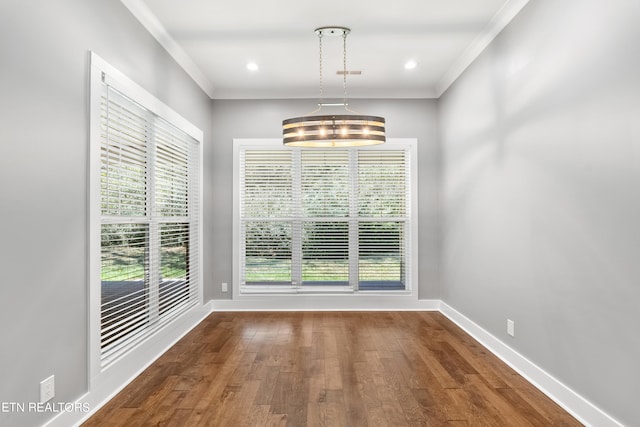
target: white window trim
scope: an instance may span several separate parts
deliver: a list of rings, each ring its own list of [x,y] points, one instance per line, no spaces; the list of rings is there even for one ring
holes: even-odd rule
[[[408,272],[411,286],[406,290],[372,291],[360,290],[356,292],[351,289],[337,289],[333,287],[319,287],[314,289],[284,286],[251,286],[252,289],[243,288],[241,293],[239,272],[241,259],[240,246],[240,155],[241,149],[264,149],[282,147],[282,140],[271,138],[235,138],[233,142],[233,245],[232,266],[233,270],[232,287],[232,300],[245,301],[259,299],[269,306],[269,299],[275,302],[280,298],[304,298],[311,295],[341,295],[359,299],[376,299],[382,297],[400,297],[418,300],[418,217],[417,213],[418,199],[417,156],[418,141],[414,138],[388,138],[385,144],[363,149],[392,150],[409,149],[410,153],[411,187],[411,199],[409,216],[410,220],[410,253],[411,271]]]
[[[100,333],[100,320],[101,294],[100,285],[101,257],[101,216],[100,209],[101,203],[100,174],[100,96],[103,77],[107,83],[153,113],[176,126],[197,141],[200,159],[197,177],[200,190],[198,204],[198,263],[198,289],[197,304],[171,322],[177,324],[183,319],[189,318],[202,311],[203,305],[203,223],[202,219],[203,175],[202,165],[204,136],[203,132],[169,107],[91,51],[90,55],[89,122],[89,158],[88,179],[89,221],[88,225],[89,247],[88,270],[88,309],[89,378],[90,388],[102,388],[114,381],[110,376],[112,370],[117,369],[119,364],[114,364],[105,369],[101,368]],[[156,340],[156,342],[142,342],[139,347],[149,346],[149,354],[155,353],[158,346],[162,346],[164,341],[174,339],[169,335],[180,332],[170,324],[146,341]],[[146,359],[133,350],[122,358],[122,364],[127,365],[127,358],[131,358],[131,363],[112,377],[129,375],[128,372],[138,369],[135,365]]]

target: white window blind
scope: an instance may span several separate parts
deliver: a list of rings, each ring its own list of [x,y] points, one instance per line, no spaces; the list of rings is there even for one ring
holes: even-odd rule
[[[242,151],[241,156],[241,185],[243,189],[241,196],[241,212],[242,222],[241,231],[243,262],[241,267],[243,280],[249,285],[292,285],[292,220],[294,203],[293,198],[292,151],[272,150],[263,151]]]
[[[257,148],[253,146],[239,149],[240,277],[241,291],[253,292],[257,289],[314,289],[385,290],[408,290],[410,206],[411,185],[408,148],[395,150],[362,148],[321,150],[280,147]]]
[[[103,78],[101,101],[101,157],[100,161],[101,205],[101,255],[100,270],[101,288],[100,347],[101,367],[106,366],[197,303],[199,292],[198,216],[199,208],[199,154],[198,141],[106,83]]]
[[[407,207],[410,202],[410,184],[406,152],[401,150],[394,151],[359,151],[358,156],[358,216],[361,220],[358,226],[358,268],[360,289],[376,290],[381,289],[405,289],[408,254],[406,238],[410,223],[406,220],[408,212]]]
[[[301,185],[295,189],[302,204],[302,257],[301,262],[302,274],[301,285],[316,286],[320,285],[333,286],[349,286],[349,257],[350,169],[350,152],[346,150],[301,150],[299,154],[301,174]]]

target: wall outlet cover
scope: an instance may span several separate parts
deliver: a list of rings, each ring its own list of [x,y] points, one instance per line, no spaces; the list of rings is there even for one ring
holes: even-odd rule
[[[513,337],[515,336],[515,325],[513,320],[507,319],[507,334]]]
[[[55,379],[53,374],[51,376],[44,380],[40,382],[40,403],[44,403],[52,399],[55,395]]]

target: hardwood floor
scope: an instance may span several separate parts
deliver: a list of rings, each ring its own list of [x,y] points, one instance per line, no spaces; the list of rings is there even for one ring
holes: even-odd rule
[[[365,426],[580,426],[578,422],[442,315],[436,312],[245,312],[241,313],[213,313],[160,358],[82,426]]]

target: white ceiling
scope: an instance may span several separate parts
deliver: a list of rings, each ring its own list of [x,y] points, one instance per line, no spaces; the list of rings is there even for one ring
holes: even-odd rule
[[[352,29],[347,39],[347,69],[363,71],[361,76],[348,76],[347,85],[349,98],[438,98],[446,89],[529,0],[325,0],[321,1],[293,0],[121,0],[213,99],[310,98],[317,98],[319,94],[319,48],[315,28],[323,26],[345,26]],[[324,37],[323,42],[324,98],[341,98],[343,93],[342,78],[335,72],[342,69],[342,37]],[[409,59],[418,63],[414,70],[406,70],[404,66]],[[246,67],[247,62],[256,62],[259,71],[249,71]]]

